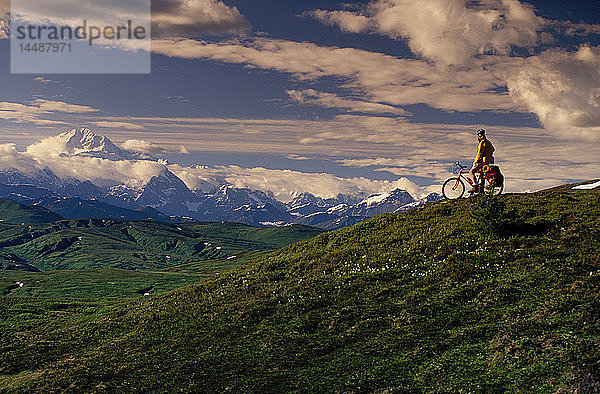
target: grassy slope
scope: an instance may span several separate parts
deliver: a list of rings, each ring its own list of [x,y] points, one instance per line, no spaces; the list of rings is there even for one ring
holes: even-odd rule
[[[0,299],[0,390],[22,391],[74,389],[83,390],[181,389],[201,391],[385,391],[531,391],[552,392],[559,388],[589,391],[600,375],[600,191],[572,191],[566,188],[526,195],[511,195],[501,197],[516,218],[501,235],[489,236],[476,230],[469,215],[476,203],[475,199],[428,204],[425,208],[398,215],[382,215],[349,228],[319,236],[288,247],[241,270],[219,275],[184,288],[146,299],[113,304],[60,303],[4,297]]]
[[[201,276],[194,274],[160,273],[154,273],[114,269],[85,269],[81,270],[52,271],[31,273],[21,272],[4,272],[0,274],[0,294],[15,297],[36,297],[61,299],[115,297],[121,298],[142,296],[146,293],[154,294],[171,290],[197,282]],[[23,288],[16,285],[17,281],[23,283]]]
[[[79,219],[36,225],[22,225],[0,224],[0,246],[5,253],[10,253],[42,270],[101,268],[110,268],[155,270],[197,261],[223,259],[248,250],[270,251],[290,243],[318,234],[320,230],[303,226],[292,226],[280,229],[258,228],[244,225],[215,223],[169,224],[151,220],[129,222],[115,219]],[[271,233],[278,233],[279,238],[272,242],[268,241]]]
[[[7,200],[0,200],[0,220],[11,223],[23,223],[27,224],[48,223],[63,219],[61,216],[42,207],[30,206]]]
[[[149,289],[152,293],[174,289],[195,282],[201,277],[235,267],[244,266],[250,261],[291,243],[319,234],[322,230],[301,226],[292,226],[281,228],[258,228],[240,224],[220,223],[202,223],[170,224],[149,220],[129,222],[111,219],[84,219],[80,220],[65,220],[48,224],[28,225],[0,223],[0,269],[0,290],[0,294],[15,296],[58,297],[122,297],[137,296]],[[33,270],[51,271],[44,273],[26,273]],[[23,288],[15,288],[17,282],[26,283]],[[150,273],[137,271],[155,271]]]

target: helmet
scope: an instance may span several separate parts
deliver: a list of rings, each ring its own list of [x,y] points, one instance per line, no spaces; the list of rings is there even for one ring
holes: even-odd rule
[[[478,129],[476,132],[477,136],[485,136],[486,132],[484,129]]]

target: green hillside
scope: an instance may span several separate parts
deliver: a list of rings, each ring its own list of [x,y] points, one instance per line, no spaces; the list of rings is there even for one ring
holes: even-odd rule
[[[306,226],[291,226],[279,228],[258,228],[241,224],[221,223],[201,223],[169,224],[151,220],[135,221],[131,222],[113,219],[80,219],[58,221],[53,223],[33,225],[0,223],[0,294],[15,296],[54,297],[128,297],[170,290],[195,282],[201,277],[236,267],[245,266],[248,262],[291,243],[317,235],[324,231]],[[14,287],[17,282],[27,283],[23,288]]]
[[[0,199],[0,219],[2,222],[31,224],[44,223],[48,223],[60,220],[64,219],[57,214],[43,207],[29,206],[17,203],[12,201]]]
[[[563,187],[537,193],[427,204],[424,208],[401,214],[386,214],[335,232],[323,234],[285,248],[243,268],[209,277],[195,284],[155,296],[115,303],[0,297],[0,390],[15,392],[76,390],[90,392],[97,391],[292,392],[595,392],[600,386],[600,191]]]
[[[75,219],[35,225],[20,225],[0,223],[0,261],[4,253],[6,259],[29,264],[43,271],[68,269],[109,268],[147,270],[167,269],[172,266],[179,266],[200,261],[212,261],[225,260],[234,256],[240,264],[247,261],[241,255],[239,259],[237,254],[252,251],[270,252],[283,246],[319,234],[322,230],[300,225],[280,228],[258,228],[240,224],[218,223],[199,223],[171,224],[150,220],[134,221],[130,222],[116,219]]]

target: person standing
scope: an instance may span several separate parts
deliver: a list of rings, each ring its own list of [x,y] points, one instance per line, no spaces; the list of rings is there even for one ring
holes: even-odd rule
[[[479,129],[476,133],[478,140],[478,148],[476,156],[474,160],[473,166],[469,173],[470,176],[473,181],[473,188],[468,192],[475,192],[479,186],[475,174],[476,173],[481,171],[484,165],[489,165],[494,163],[494,159],[493,154],[495,149],[491,142],[486,138],[486,131],[483,129]]]

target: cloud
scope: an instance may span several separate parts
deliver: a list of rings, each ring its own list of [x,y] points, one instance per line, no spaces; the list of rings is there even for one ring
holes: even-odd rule
[[[62,147],[55,137],[50,137],[28,147],[25,152],[21,152],[16,149],[15,144],[8,144],[0,145],[0,169],[8,169],[13,168],[26,173],[30,173],[38,169],[49,168],[60,177],[71,177],[81,180],[88,180],[98,185],[108,187],[124,184],[133,188],[139,188],[149,181],[151,177],[157,175],[166,168],[164,163],[147,160],[132,161],[128,160],[117,161],[90,157],[69,155],[64,148],[64,139]]]
[[[152,0],[152,33],[154,37],[193,37],[206,34],[238,34],[250,30],[250,24],[236,7],[229,7],[219,0]]]
[[[29,103],[31,106],[40,108],[41,110],[49,112],[78,113],[85,113],[96,112],[99,110],[94,108],[87,106],[71,104],[59,101],[54,101],[42,99],[37,99]]]
[[[307,161],[312,160],[311,158],[295,154],[290,154],[286,156],[286,158],[292,160]]]
[[[16,146],[13,142],[9,144],[0,144],[0,169],[15,169],[25,173],[30,173],[34,171],[38,168],[38,164],[33,158],[18,151],[17,152]]]
[[[38,99],[25,104],[10,102],[0,102],[0,119],[2,119],[17,123],[31,123],[42,126],[55,125],[62,125],[66,124],[64,121],[58,120],[47,119],[49,115],[56,113],[77,114],[96,112],[99,110],[88,106],[76,105],[58,101],[54,101],[42,99]]]
[[[33,78],[33,80],[42,84],[45,85],[53,84],[54,85],[64,89],[71,89],[72,87],[68,85],[61,82],[55,80],[47,79],[41,76],[38,76]]]
[[[94,121],[89,123],[90,125],[103,128],[113,128],[131,130],[143,130],[144,128],[143,126],[133,123],[129,122],[113,121]]]
[[[192,40],[154,40],[152,49],[155,53],[176,57],[211,60],[245,65],[249,67],[291,73],[296,79],[313,81],[325,77],[338,78],[341,87],[350,89],[362,99],[358,101],[395,107],[423,103],[442,110],[475,111],[490,110],[494,111],[517,110],[523,109],[514,103],[510,96],[497,91],[499,87],[505,86],[506,80],[489,67],[497,67],[491,59],[482,60],[479,68],[443,71],[423,61],[412,59],[403,59],[388,55],[358,49],[321,46],[312,43],[288,41],[257,37],[243,41],[231,40],[214,43]],[[351,107],[361,104],[360,102],[340,102],[341,98],[318,96],[312,98],[323,104],[332,105],[336,102]],[[509,62],[502,61],[502,74],[508,72]]]
[[[539,31],[544,28],[544,20],[535,14],[533,7],[515,0],[487,0],[476,2],[469,2],[465,0],[426,0],[422,1],[404,0],[377,0],[371,2],[364,10],[358,12],[317,10],[307,14],[326,24],[338,26],[345,32],[371,32],[397,39],[406,39],[413,53],[443,65],[458,65],[471,64],[474,57],[490,53],[508,55],[514,47],[532,48],[542,41]]]
[[[33,78],[33,80],[39,82],[43,84],[48,84],[54,81],[47,79],[46,79],[40,76],[37,77]]]
[[[326,173],[307,173],[298,171],[266,169],[261,167],[249,168],[244,168],[237,166],[219,166],[212,168],[205,167],[187,168],[173,165],[168,168],[183,180],[189,187],[194,188],[195,178],[204,181],[215,182],[219,179],[239,188],[248,188],[272,193],[277,199],[283,202],[289,202],[294,196],[304,192],[308,192],[322,198],[333,198],[340,194],[344,194],[365,197],[372,194],[388,192],[397,188],[402,188],[418,198],[428,194],[429,189],[420,187],[413,182],[405,178],[394,181],[374,180],[362,177],[348,178],[342,178]]]
[[[168,153],[168,150],[161,146],[144,140],[140,140],[132,139],[133,140],[128,140],[122,143],[121,146],[122,148],[127,150],[146,153],[153,154],[161,154]]]
[[[19,157],[34,160],[38,168],[49,168],[60,177],[71,177],[81,180],[87,180],[97,185],[105,187],[111,187],[119,185],[125,185],[132,188],[139,188],[148,182],[152,177],[157,175],[166,168],[164,163],[150,160],[113,160],[91,157],[70,155],[65,153],[61,154],[54,154],[62,149],[58,141],[44,141],[42,145],[30,146]]]
[[[88,180],[100,186],[110,187],[122,184],[132,188],[137,188],[141,187],[149,181],[153,176],[157,176],[165,167],[164,163],[147,160],[141,160],[131,161],[127,160],[117,161],[98,158],[82,157],[78,156],[58,157],[45,157],[37,156],[35,157],[41,166],[46,166],[50,168],[58,175],[63,177],[68,176],[83,180]]]
[[[575,23],[568,21],[547,21],[547,25],[551,26],[554,30],[562,34],[569,36],[587,36],[593,34],[600,34],[600,24]]]
[[[395,159],[389,158],[373,158],[375,159],[368,158],[363,159],[346,159],[338,160],[337,162],[345,166],[352,167],[364,168],[365,167],[387,165],[397,165],[399,161]],[[404,163],[400,165],[404,165]]]
[[[509,93],[528,107],[530,111],[536,114],[542,125],[546,128],[568,136],[596,138],[600,138],[600,47],[595,47],[584,45],[574,52],[562,50],[549,50],[537,56],[524,59],[519,70],[508,78]]]
[[[352,33],[359,33],[367,31],[371,28],[372,24],[371,18],[367,16],[358,14],[350,11],[330,11],[318,9],[313,11],[305,12],[303,15],[309,16],[326,24],[332,26],[338,26],[343,32]]]
[[[344,109],[350,112],[385,114],[387,113],[402,116],[407,116],[410,114],[403,109],[384,104],[359,100],[341,98],[337,95],[332,93],[321,92],[311,89],[304,90],[288,90],[287,93],[292,100],[301,104],[308,104],[320,106],[327,108],[335,108]]]
[[[436,182],[440,182],[447,177],[449,166],[447,160],[435,160],[425,159],[413,156],[409,158],[396,159],[387,157],[373,158],[349,159],[338,160],[339,163],[345,166],[362,168],[367,167],[375,167],[374,171],[381,172],[388,172],[395,175],[404,177],[409,176],[423,177],[432,179]]]
[[[23,104],[6,102],[0,102],[0,119],[7,120],[16,123],[31,123],[42,126],[51,125],[64,125],[64,122],[45,119],[41,116],[51,114],[51,112],[43,110],[41,108],[34,106],[28,106]]]

